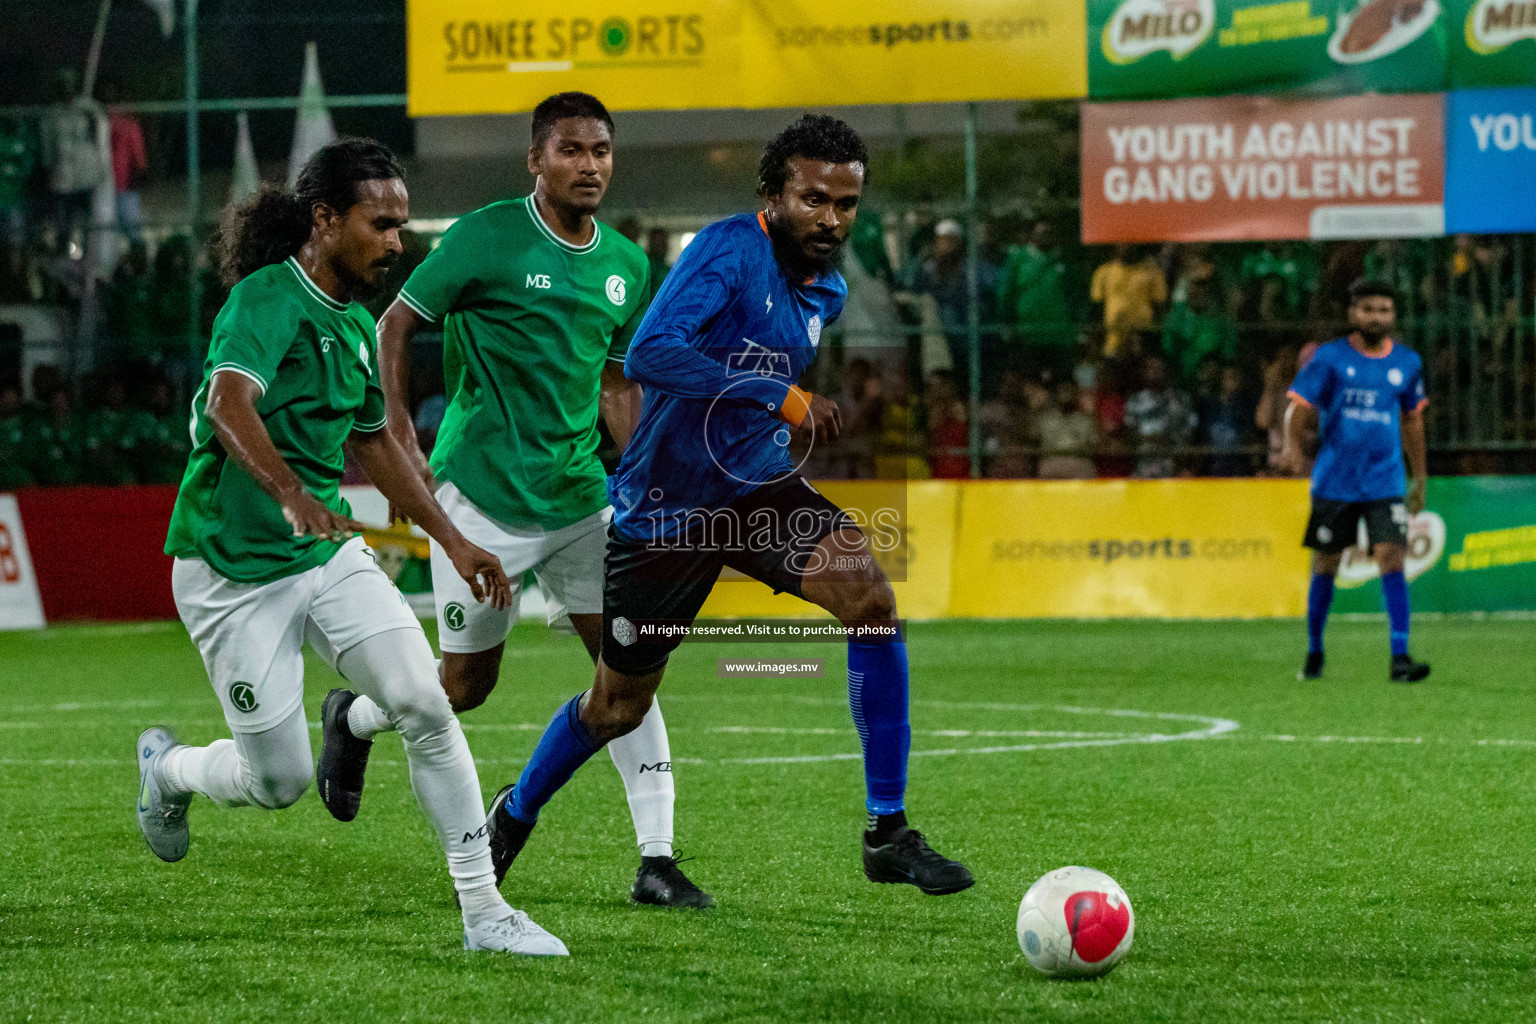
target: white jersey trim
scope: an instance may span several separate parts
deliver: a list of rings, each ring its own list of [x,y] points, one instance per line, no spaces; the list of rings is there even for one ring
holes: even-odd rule
[[[441,318],[431,313],[417,300],[412,297],[402,288],[398,294],[397,298],[422,317],[432,323],[438,323]]]
[[[589,242],[580,246],[574,245],[559,237],[549,226],[538,211],[534,197],[531,193],[525,200],[525,207],[531,219],[538,227],[545,237],[567,251],[574,253],[586,253],[595,249],[601,238],[601,223],[593,218],[593,235]]]
[[[304,286],[306,291],[314,298],[330,309],[337,312],[346,312],[349,307],[332,298],[316,285],[303,269],[295,257],[289,257],[285,262],[296,275]]]
[[[223,372],[231,372],[244,376],[257,383],[261,388],[263,396],[269,387],[266,380],[253,371],[233,363],[223,363],[214,367],[209,376],[210,382],[216,374]]]

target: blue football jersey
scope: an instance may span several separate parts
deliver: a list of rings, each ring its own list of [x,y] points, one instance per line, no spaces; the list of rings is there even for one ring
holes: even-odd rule
[[[1312,475],[1312,494],[1335,501],[1358,502],[1402,497],[1406,491],[1406,473],[1400,433],[1402,413],[1419,411],[1426,403],[1421,357],[1410,349],[1389,339],[1387,350],[1381,356],[1367,356],[1356,349],[1345,337],[1324,344],[1296,377],[1289,394],[1316,410],[1319,417],[1320,446]]]
[[[847,284],[835,269],[804,281],[791,280],[777,260],[762,215],[747,214],[716,222],[697,234],[666,277],[628,348],[625,375],[644,386],[644,399],[636,432],[608,486],[617,532],[632,541],[675,537],[689,516],[720,507],[795,470],[789,447],[792,428],[777,414],[790,388],[810,367],[825,329],[842,313]]]

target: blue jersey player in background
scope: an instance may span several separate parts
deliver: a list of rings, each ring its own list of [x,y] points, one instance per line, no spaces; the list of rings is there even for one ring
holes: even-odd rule
[[[1397,682],[1420,682],[1430,674],[1429,665],[1414,660],[1408,653],[1410,610],[1404,567],[1409,517],[1424,508],[1427,464],[1422,410],[1427,403],[1420,356],[1391,338],[1396,313],[1393,288],[1377,281],[1358,281],[1350,288],[1350,335],[1324,344],[1298,375],[1289,393],[1283,464],[1298,472],[1301,464],[1300,434],[1316,422],[1320,444],[1312,476],[1312,509],[1304,544],[1314,550],[1313,571],[1308,600],[1309,649],[1301,678],[1320,679],[1324,667],[1323,633],[1342,552],[1354,545],[1361,519],[1378,566],[1389,621],[1391,654],[1389,678]],[[1404,452],[1413,472],[1411,486],[1405,469]]]
[[[834,265],[856,218],[868,161],[866,147],[849,125],[829,116],[805,115],[767,146],[759,172],[763,212],[720,220],[699,232],[668,275],[629,348],[624,372],[645,389],[639,425],[609,486],[615,510],[607,551],[602,651],[593,688],[559,708],[516,784],[494,798],[488,824],[499,879],[522,848],[545,802],[603,745],[637,727],[648,710],[678,638],[655,638],[644,631],[650,621],[692,623],[725,565],[820,606],[845,623],[880,626],[886,636],[848,641],[848,697],[863,748],[869,821],[862,845],[865,874],[873,881],[912,884],[930,895],[958,892],[974,884],[967,868],[936,853],[905,818],[904,796],[910,740],[907,651],[898,634],[893,590],[852,519],[797,474],[787,446],[795,429],[812,441],[835,439],[841,426],[836,403],[795,386],[814,358],[824,330],[841,312],[847,285]]]

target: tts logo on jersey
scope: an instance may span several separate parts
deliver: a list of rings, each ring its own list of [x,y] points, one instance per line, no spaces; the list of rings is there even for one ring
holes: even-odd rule
[[[729,354],[727,361],[727,377],[735,377],[752,374],[764,377],[789,377],[791,366],[788,354],[774,351],[747,338],[741,339],[747,347],[744,351]]]

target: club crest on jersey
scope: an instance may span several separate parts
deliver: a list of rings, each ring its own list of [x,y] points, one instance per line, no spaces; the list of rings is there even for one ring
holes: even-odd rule
[[[611,275],[606,282],[605,289],[607,297],[612,304],[619,306],[624,304],[627,290],[626,283],[620,275]]]
[[[819,314],[812,316],[807,326],[809,340],[813,347],[818,347],[822,329],[822,321]]]
[[[231,704],[242,713],[251,713],[260,707],[255,695],[254,689],[250,683],[242,681],[237,681],[230,686],[228,693]]]
[[[1388,370],[1387,377],[1390,384],[1395,387],[1400,387],[1403,383],[1404,378],[1402,371],[1395,367]]]

